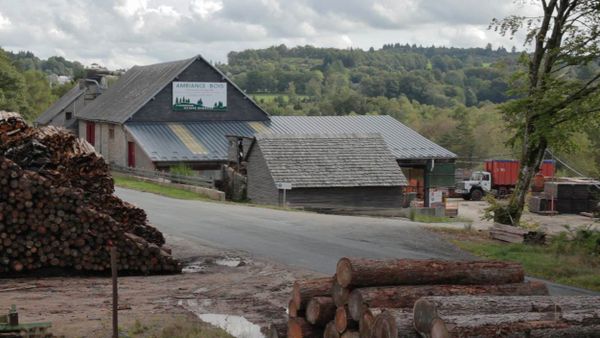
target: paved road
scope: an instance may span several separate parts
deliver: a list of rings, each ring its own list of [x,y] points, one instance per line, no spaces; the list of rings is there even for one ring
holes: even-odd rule
[[[117,187],[116,192],[118,196],[146,210],[151,223],[164,232],[203,245],[220,248],[246,251],[256,257],[269,259],[289,265],[329,274],[334,273],[337,261],[344,256],[353,256],[373,258],[387,258],[391,257],[416,258],[468,259],[473,257],[446,242],[438,236],[424,229],[417,223],[399,219],[329,215],[278,210],[230,204],[180,200]],[[552,293],[567,294],[588,293],[582,290],[556,285],[551,287]]]

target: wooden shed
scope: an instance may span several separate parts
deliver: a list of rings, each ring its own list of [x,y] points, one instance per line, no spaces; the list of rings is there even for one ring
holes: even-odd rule
[[[403,188],[407,183],[406,179],[381,135],[377,134],[309,134],[297,135],[275,134],[261,134],[256,136],[255,140],[246,156],[248,183],[248,196],[254,203],[277,205],[283,203],[284,193],[287,206],[328,211],[349,210],[361,212],[401,208],[403,203]]]

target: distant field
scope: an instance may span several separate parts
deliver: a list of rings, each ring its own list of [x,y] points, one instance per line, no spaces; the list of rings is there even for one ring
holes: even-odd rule
[[[275,101],[278,97],[282,97],[287,103],[289,101],[289,97],[287,94],[257,93],[255,94],[249,94],[249,96],[259,103],[271,103]],[[297,95],[298,98],[303,99],[308,98],[308,96],[306,95]]]

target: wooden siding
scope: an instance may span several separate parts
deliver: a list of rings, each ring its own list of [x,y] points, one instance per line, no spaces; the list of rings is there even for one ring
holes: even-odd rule
[[[403,202],[403,190],[399,187],[350,187],[346,188],[307,188],[293,189],[287,192],[287,202],[290,207],[304,207],[328,209],[337,208],[341,209],[345,208],[368,209],[401,209]]]
[[[248,179],[247,186],[247,195],[250,200],[255,203],[262,204],[277,205],[279,202],[279,194],[269,170],[264,157],[258,145],[255,145],[252,149],[248,159],[247,170],[247,175]]]
[[[232,85],[227,82],[227,111],[172,111],[172,82],[165,86],[155,97],[146,104],[131,117],[131,121],[172,122],[200,121],[213,120],[256,120],[261,121],[268,120],[268,116]],[[190,82],[226,82],[226,80],[212,67],[201,60],[196,60],[186,69],[182,73],[178,75],[175,81]]]

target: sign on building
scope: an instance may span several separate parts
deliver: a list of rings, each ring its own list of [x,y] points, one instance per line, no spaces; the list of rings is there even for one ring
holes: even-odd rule
[[[227,110],[227,83],[223,82],[173,82],[172,109],[175,111],[190,111],[213,110],[223,111]]]

